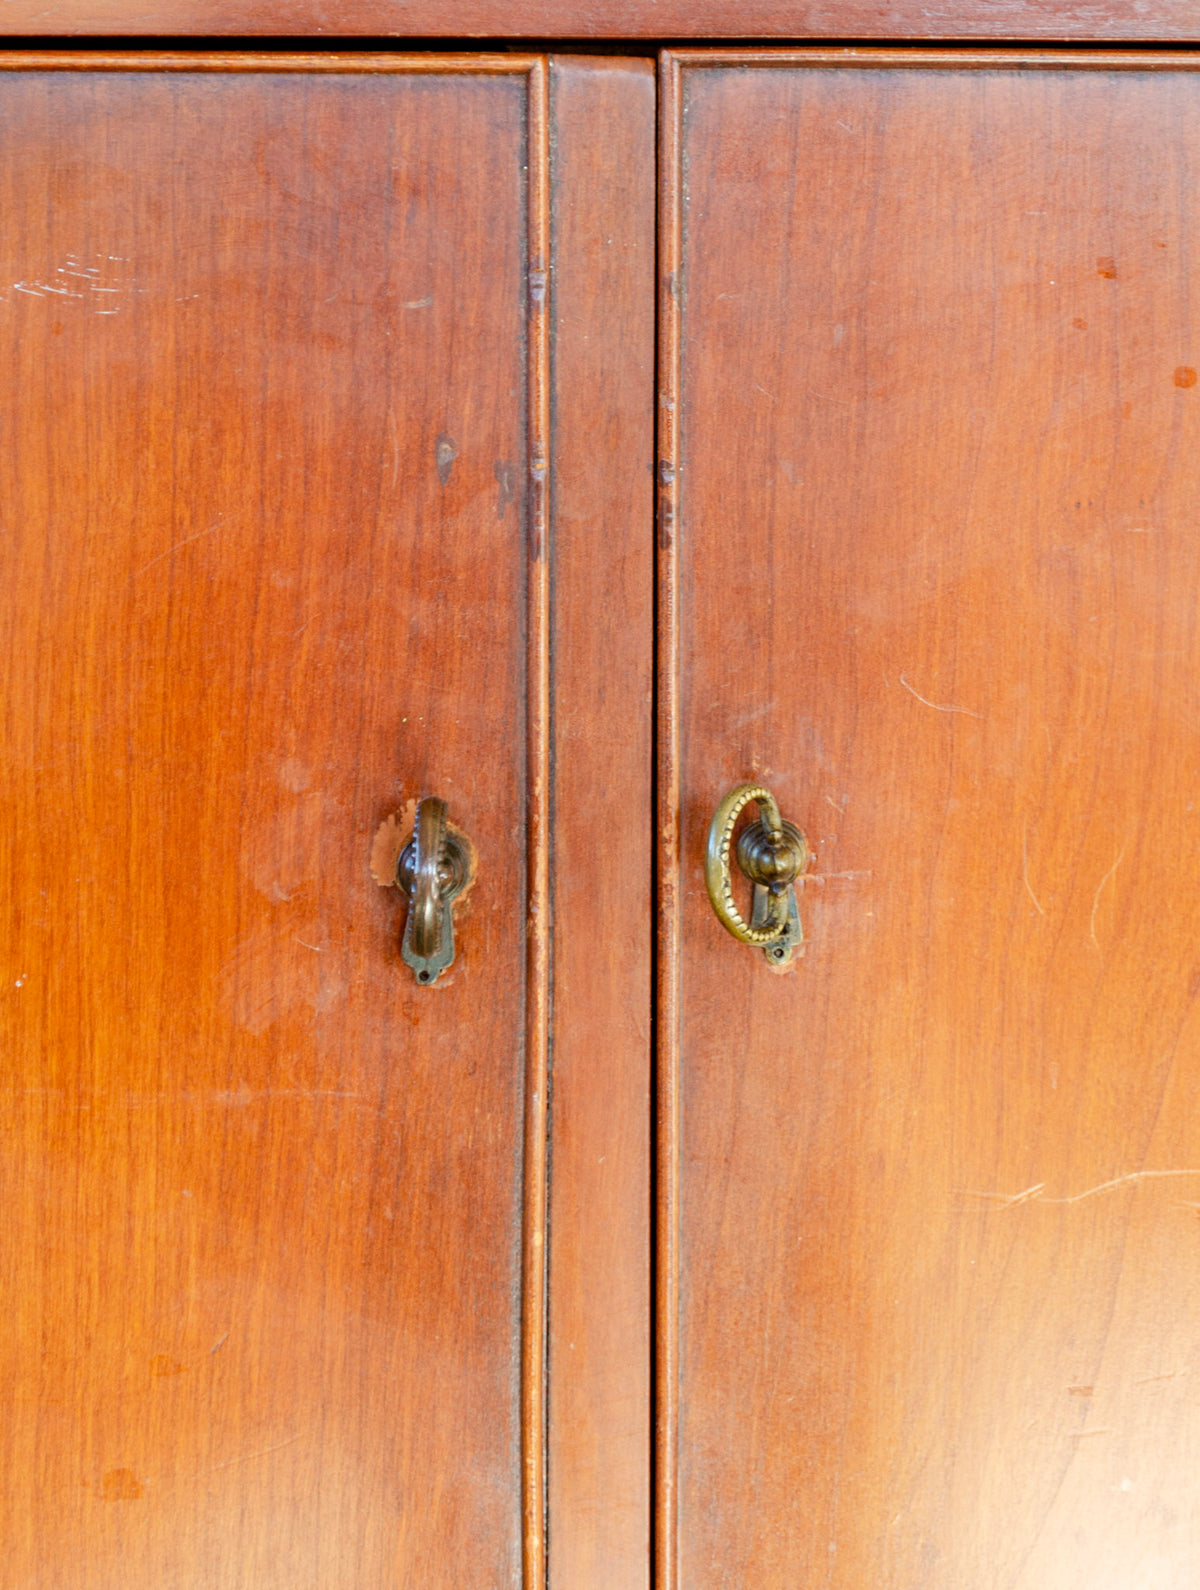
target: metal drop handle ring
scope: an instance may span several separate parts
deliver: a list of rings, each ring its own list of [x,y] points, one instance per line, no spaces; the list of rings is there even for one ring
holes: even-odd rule
[[[774,796],[761,784],[746,782],[729,791],[717,807],[710,827],[705,862],[706,887],[715,913],[728,932],[742,943],[763,948],[768,960],[777,965],[787,962],[802,939],[793,883],[808,866],[809,848],[805,836],[791,823],[784,820]],[[759,806],[760,818],[742,831],[737,844],[738,866],[753,885],[752,919],[748,924],[734,900],[731,859],[733,833],[741,813],[752,801]]]

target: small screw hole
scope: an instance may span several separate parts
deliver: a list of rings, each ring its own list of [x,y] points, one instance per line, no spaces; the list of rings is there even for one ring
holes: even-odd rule
[[[429,982],[430,972],[422,970],[418,975],[419,981],[424,982]]]

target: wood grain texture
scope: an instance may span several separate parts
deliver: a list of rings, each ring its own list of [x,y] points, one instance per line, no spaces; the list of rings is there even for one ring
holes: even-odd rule
[[[0,1532],[12,1585],[160,1586],[517,1585],[541,1581],[540,1496],[540,1343],[535,1388],[520,1385],[544,1304],[530,1196],[544,1172],[544,1098],[528,1115],[526,1075],[544,1075],[545,986],[527,992],[527,967],[545,966],[545,931],[527,933],[548,833],[528,772],[545,761],[545,580],[527,578],[539,402],[527,361],[545,346],[526,308],[539,175],[526,176],[539,65],[391,60],[328,75],[49,71],[0,74],[0,450],[0,649],[4,657],[2,1073],[5,1331],[0,1336]],[[476,844],[480,877],[459,918],[459,962],[434,990],[419,989],[398,960],[399,897],[369,879],[370,837],[383,816],[434,789]]]
[[[552,1590],[645,1590],[649,1580],[650,1348],[650,1054],[652,945],[651,706],[653,635],[653,456],[655,76],[649,61],[557,56],[552,61],[555,375],[553,444],[554,700],[554,986],[550,1266],[549,1445],[550,1583]]]
[[[0,15],[0,34],[34,36],[270,36],[582,39],[869,39],[1106,42],[1139,41],[1168,43],[1200,40],[1200,23],[1193,0],[946,0],[935,7],[921,0],[613,0],[345,0],[32,0],[6,0]]]
[[[680,865],[663,882],[682,896],[676,967],[682,1042],[664,1068],[662,1167],[677,1168],[679,1283],[679,1375],[663,1388],[665,1419],[679,1418],[678,1510],[664,1520],[665,1584],[1049,1590],[1193,1584],[1200,1569],[1196,1320],[1200,1266],[1198,851],[1200,344],[1192,266],[1199,235],[1200,79],[1191,71],[811,70],[800,51],[763,70],[668,61],[678,85],[663,167],[674,173],[681,272],[663,306],[677,340],[678,439],[663,496],[678,519],[661,564],[678,605],[678,643],[664,652],[678,704]],[[710,813],[728,786],[750,775],[767,781],[818,852],[801,898],[808,953],[784,976],[722,932],[704,896],[701,860]]]

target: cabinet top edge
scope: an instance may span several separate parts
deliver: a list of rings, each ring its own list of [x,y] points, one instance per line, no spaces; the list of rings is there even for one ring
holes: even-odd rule
[[[38,39],[55,37],[350,38],[596,40],[853,40],[1099,43],[1200,43],[1200,10],[1192,0],[940,0],[735,0],[251,0],[0,0],[0,37]]]

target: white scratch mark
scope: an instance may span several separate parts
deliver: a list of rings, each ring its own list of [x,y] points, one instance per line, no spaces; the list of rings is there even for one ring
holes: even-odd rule
[[[1014,1195],[973,1191],[966,1192],[964,1196],[994,1201],[1000,1210],[1035,1201],[1053,1205],[1072,1205],[1105,1192],[1146,1180],[1200,1176],[1200,1169],[1165,1169],[1161,1170],[1145,1170],[1127,1173],[1089,1188],[1080,1193],[1063,1197],[1044,1197],[1044,1183],[1040,1182]],[[1198,1207],[1190,1204],[1185,1207]]]
[[[229,1338],[230,1332],[227,1331],[210,1349],[210,1355],[215,1354],[216,1351],[220,1349]]]
[[[1188,1371],[1187,1367],[1175,1371],[1143,1377],[1134,1380],[1133,1384],[1138,1385],[1152,1384],[1167,1381],[1186,1375]]]
[[[762,386],[756,383],[754,388],[773,402],[777,401],[775,395],[770,393]]]
[[[313,945],[294,936],[297,943],[315,952],[319,953],[323,953],[323,947]]]
[[[32,296],[46,296],[43,292],[22,282],[17,282],[13,284],[15,290],[21,291]]]
[[[434,301],[432,294],[419,299],[404,302],[403,307],[407,309],[417,309],[431,306]]]
[[[964,1196],[996,1201],[1000,1209],[1011,1208],[1039,1198],[1045,1187],[1045,1182],[1039,1182],[1015,1194],[1010,1195],[973,1191],[968,1191]]]
[[[213,1467],[209,1472],[215,1472],[246,1461],[278,1451],[300,1439],[300,1435],[296,1434],[290,1438],[271,1447],[236,1457]]]
[[[160,562],[182,548],[203,537],[213,533],[221,527],[224,516],[220,515],[217,521],[206,529],[196,533],[173,545],[134,573],[133,578],[138,577]]]
[[[795,880],[800,885],[811,883],[824,885],[827,881],[848,881],[873,878],[873,870],[859,870],[820,874],[810,874]]]
[[[980,720],[983,715],[962,706],[937,704],[920,694],[907,680],[903,672],[899,676],[899,683],[905,688],[919,701],[937,711],[967,715]]]
[[[1112,865],[1104,875],[1098,885],[1094,896],[1090,919],[1090,937],[1099,950],[1099,944],[1095,930],[1095,923],[1101,894],[1105,886],[1115,873],[1123,859],[1124,847],[1122,847]]]
[[[1054,1204],[1074,1204],[1100,1193],[1144,1180],[1196,1176],[1200,1176],[1200,1169],[1178,1169],[1176,1170],[1147,1170],[1128,1173],[1090,1188],[1078,1194],[1059,1199],[1045,1199],[1046,1202]]]
[[[1088,1429],[1069,1433],[1072,1439],[1078,1440],[1093,1436],[1107,1435],[1113,1433],[1113,1427],[1104,1427],[1102,1428]]]
[[[1023,866],[1023,880],[1025,888],[1038,913],[1044,917],[1045,912],[1031,887],[1028,874],[1028,863],[1027,842],[1028,832],[1026,827],[1023,831],[1022,842]]]

